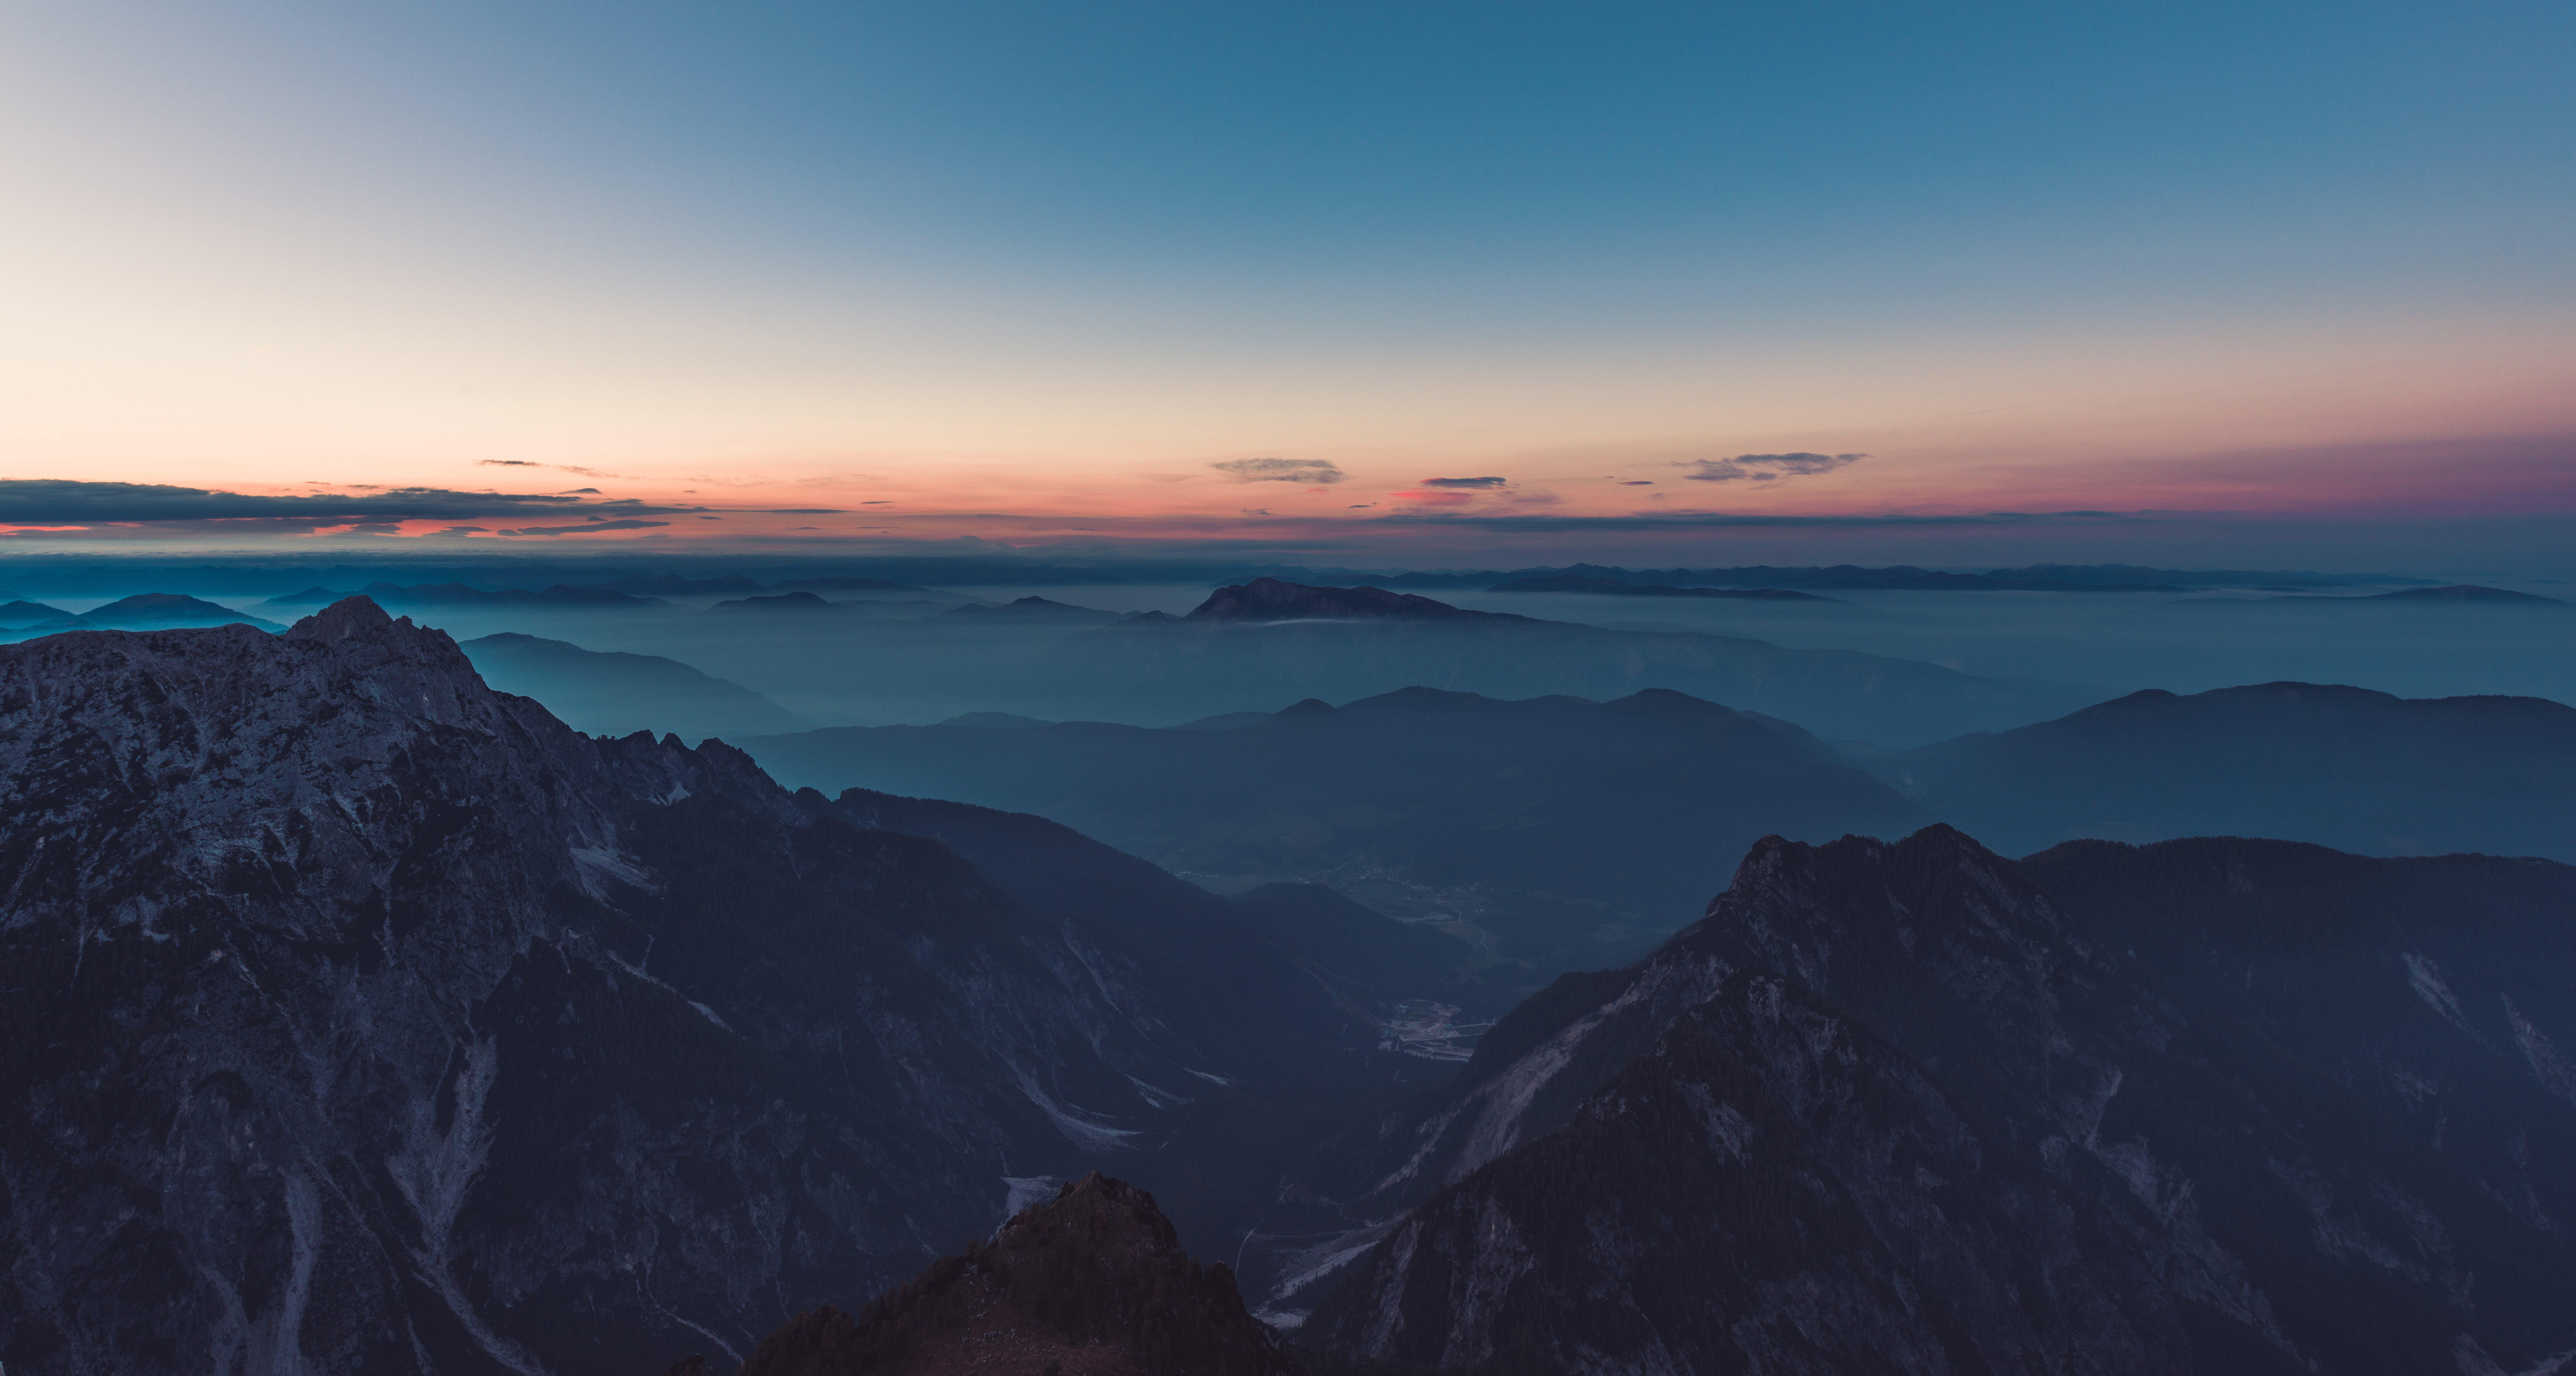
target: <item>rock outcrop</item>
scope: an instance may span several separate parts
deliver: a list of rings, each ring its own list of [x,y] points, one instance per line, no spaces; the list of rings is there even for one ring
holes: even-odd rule
[[[1262,1056],[1315,1060],[1340,1015],[1291,960],[1247,950],[1272,938],[1212,895],[1186,914],[1125,870],[1099,877],[1080,912],[1016,898],[938,841],[853,823],[813,793],[791,795],[722,743],[579,736],[529,700],[490,691],[450,639],[349,598],[274,636],[250,629],[69,633],[0,649],[0,1360],[18,1371],[539,1373],[635,1368],[695,1347],[729,1367],[797,1308],[890,1283],[1006,1214],[1006,1199],[1172,1134],[1191,1115],[1258,1092]],[[1245,970],[1277,970],[1281,988],[1246,995],[1276,1017],[1261,1027],[1199,1017],[1212,977],[1141,946],[1131,915],[1150,910]]]
[[[1764,843],[1704,920],[1638,968],[1564,980],[1494,1029],[1449,1104],[1388,1141],[1403,1159],[1378,1188],[1429,1196],[1395,1221],[1307,1321],[1303,1340],[1346,1355],[1463,1371],[2382,1372],[2546,1370],[2576,1343],[2576,1098],[2560,1048],[2576,1037],[2576,871],[2538,861],[2368,860],[2285,843],[2214,841],[2069,847],[2015,866],[1945,827],[1900,842]]]
[[[1271,1331],[1248,1315],[1225,1264],[1203,1265],[1181,1251],[1172,1226],[1145,1191],[1094,1172],[1010,1219],[992,1240],[934,1262],[913,1279],[869,1301],[854,1315],[829,1307],[800,1314],[762,1342],[740,1376],[934,1376],[985,1370],[1088,1376],[1293,1376],[1299,1367]]]

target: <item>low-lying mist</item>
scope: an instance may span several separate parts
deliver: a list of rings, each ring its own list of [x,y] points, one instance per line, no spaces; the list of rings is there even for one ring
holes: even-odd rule
[[[1389,653],[1386,641],[1297,628],[1296,644],[1244,655],[1214,637],[1147,664],[1100,633],[1121,614],[1185,615],[1212,591],[1207,582],[1134,582],[828,593],[792,604],[742,606],[742,594],[682,596],[618,607],[387,604],[466,643],[504,634],[677,662],[717,684],[627,661],[578,667],[567,656],[474,649],[497,685],[542,699],[584,730],[670,730],[688,737],[811,726],[929,724],[974,711],[1164,726],[1218,713],[1276,710],[1309,695],[1339,702],[1418,685],[1512,697],[1567,693],[1602,698],[1663,686],[1790,720],[1828,737],[1899,747],[2039,721],[2142,687],[2182,692],[2284,680],[2351,685],[2412,697],[2508,693],[2576,702],[2576,606],[2496,606],[2134,592],[1832,591],[1830,600],[1770,601],[1437,589],[1431,595],[1454,606],[1647,635],[1719,636],[1804,651],[1848,651],[1967,675],[1944,691],[1972,702],[1925,705],[1918,669],[1858,662],[1806,666],[1823,677],[1792,689],[1767,664],[1728,673],[1633,662],[1639,640],[1572,651],[1410,641],[1407,653]],[[217,588],[194,593],[272,623],[308,612]],[[53,596],[45,604],[77,615],[108,599]],[[1916,683],[1912,702],[1887,686],[1890,675]]]

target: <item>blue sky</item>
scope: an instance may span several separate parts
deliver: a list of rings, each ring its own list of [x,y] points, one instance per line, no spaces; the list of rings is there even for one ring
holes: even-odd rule
[[[1431,475],[1508,470],[1511,500],[1598,515],[1644,499],[1636,473],[1738,452],[1870,452],[1871,464],[1728,499],[1767,510],[1904,511],[2041,504],[2330,512],[2361,490],[2384,511],[2416,491],[2352,455],[2395,445],[2452,453],[2442,492],[2524,509],[2534,480],[2478,456],[2573,433],[2576,13],[2563,6],[791,5],[32,5],[0,18],[0,151],[18,171],[6,243],[24,309],[0,337],[18,372],[0,442],[11,473],[282,491],[317,482],[465,486],[489,460],[615,473],[613,495],[661,501],[713,481],[954,519],[978,512],[1205,518],[1257,507],[1208,478],[1208,464],[1279,454],[1337,463],[1381,504],[1310,502],[1362,521]]]

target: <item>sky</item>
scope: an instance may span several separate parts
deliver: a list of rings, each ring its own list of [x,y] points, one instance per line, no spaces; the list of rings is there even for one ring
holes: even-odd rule
[[[1345,4],[147,4],[16,0],[0,22],[0,551],[156,544],[879,548],[960,537],[1037,547],[1237,544],[1431,567],[1497,556],[1738,562],[1737,554],[2120,556],[2231,563],[2270,551],[2379,567],[2509,545],[2545,562],[2576,530],[2576,12],[2561,4],[2020,6]]]

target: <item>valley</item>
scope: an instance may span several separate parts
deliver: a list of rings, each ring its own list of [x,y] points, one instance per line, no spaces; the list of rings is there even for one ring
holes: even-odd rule
[[[2056,718],[1904,750],[1862,745],[1670,689],[1513,699],[1425,686],[1154,727],[970,712],[938,725],[749,732],[693,747],[651,731],[582,735],[513,683],[587,711],[800,724],[774,702],[677,664],[501,631],[463,642],[347,597],[273,633],[250,625],[52,632],[0,650],[11,1043],[0,1071],[21,1109],[0,1134],[12,1261],[0,1361],[124,1367],[203,1349],[228,1373],[300,1360],[424,1371],[783,1370],[781,1353],[984,1351],[869,1326],[972,1272],[996,1224],[1099,1172],[1150,1187],[1171,1246],[1222,1267],[1258,1361],[1306,1371],[1848,1368],[2413,1370],[2454,1353],[2515,1372],[2576,1342],[2557,1325],[2576,1262],[2553,1227],[2576,1169],[2576,910],[2558,704],[2531,699],[2420,700],[2303,684],[2119,698]],[[1032,1320],[1065,1371],[1099,1360],[1058,1308]],[[2000,1301],[2035,1273],[2057,1277],[2047,1305]]]

